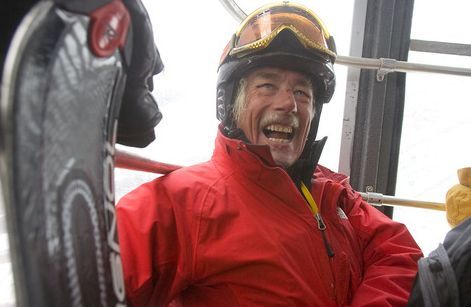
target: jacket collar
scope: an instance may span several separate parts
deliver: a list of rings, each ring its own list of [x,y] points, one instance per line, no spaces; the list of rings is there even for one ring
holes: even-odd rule
[[[308,221],[312,219],[312,215],[296,185],[284,168],[275,164],[270,151],[269,146],[248,144],[238,139],[227,138],[219,129],[216,139],[215,149],[213,155],[212,160],[217,169],[221,172],[223,176],[234,176],[238,184],[245,185],[250,189],[252,185],[259,186],[275,195],[290,207],[296,211]]]
[[[285,170],[281,167],[275,164],[268,146],[254,145],[248,144],[238,139],[228,138],[219,130],[216,138],[216,142],[212,160],[215,166],[223,176],[235,176],[238,183],[244,185],[256,185],[274,194],[293,209],[309,223],[312,223],[312,214],[304,198],[301,194],[296,184]],[[327,195],[331,195],[331,193],[324,193],[327,188],[326,183],[339,182],[341,187],[348,178],[343,175],[334,173],[328,169],[317,165],[315,174],[316,178],[313,188],[312,183],[308,185],[320,209],[322,209],[322,199]],[[340,188],[339,190],[336,197],[340,194]],[[327,185],[331,187],[332,183]]]
[[[322,150],[328,137],[325,137],[320,140],[305,145],[310,149],[305,149],[299,160],[294,163],[295,164],[288,169],[288,174],[295,183],[296,187],[300,185],[302,180],[306,186],[310,186],[313,178],[313,174],[319,160]],[[233,129],[229,129],[221,123],[218,130],[218,138],[222,137],[228,145],[232,140],[235,147],[239,149],[244,148],[255,154],[270,167],[275,167],[277,166],[272,156],[268,145],[258,145],[250,144],[242,130],[237,128]]]
[[[223,164],[234,165],[246,172],[253,175],[261,171],[266,168],[271,169],[276,168],[284,171],[282,167],[277,166],[272,156],[268,145],[256,145],[247,143],[239,139],[226,137],[219,127],[216,140],[215,149],[213,155],[213,159],[220,160]]]

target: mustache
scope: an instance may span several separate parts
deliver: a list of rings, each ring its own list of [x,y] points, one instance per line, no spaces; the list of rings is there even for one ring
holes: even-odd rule
[[[279,124],[288,126],[292,126],[296,130],[299,126],[299,117],[294,114],[290,113],[286,114],[272,113],[267,113],[260,119],[261,127],[265,127],[271,124]]]

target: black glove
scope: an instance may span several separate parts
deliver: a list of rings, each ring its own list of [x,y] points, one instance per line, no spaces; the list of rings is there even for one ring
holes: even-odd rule
[[[3,75],[3,70],[4,62],[7,52],[15,31],[23,18],[34,5],[38,0],[25,0],[21,1],[10,1],[2,2],[2,11],[6,13],[2,15],[0,22],[0,78],[1,79]]]
[[[155,138],[154,127],[160,122],[162,115],[154,98],[150,93],[153,89],[152,77],[162,71],[164,67],[157,48],[154,43],[152,27],[147,11],[140,0],[123,0],[124,4],[130,13],[132,29],[132,56],[128,70],[127,77],[118,124],[117,143],[129,146],[138,147],[144,147],[151,143]]]

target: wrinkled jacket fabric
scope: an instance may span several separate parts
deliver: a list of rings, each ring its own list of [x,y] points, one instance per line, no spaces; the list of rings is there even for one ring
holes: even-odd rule
[[[248,145],[238,140],[229,139],[219,133],[212,159],[208,162],[178,170],[141,186],[121,199],[117,207],[118,227],[127,296],[132,306],[158,306],[170,304],[174,306],[363,306],[405,306],[417,268],[417,260],[423,255],[404,225],[391,220],[362,200],[360,195],[352,191],[344,176],[318,165],[311,190],[326,225],[325,233],[327,243],[333,250],[335,256],[329,257],[321,231],[307,203],[289,176],[282,168],[274,165],[267,146]]]

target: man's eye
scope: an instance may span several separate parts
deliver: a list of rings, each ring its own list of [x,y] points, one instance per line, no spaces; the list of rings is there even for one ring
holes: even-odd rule
[[[273,89],[275,88],[275,85],[270,83],[264,83],[257,86],[257,88]]]
[[[294,93],[296,96],[303,96],[301,97],[311,98],[311,97],[306,91],[300,90],[295,90]]]

